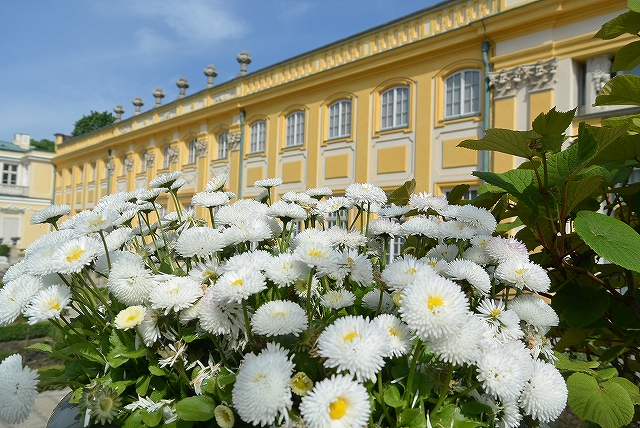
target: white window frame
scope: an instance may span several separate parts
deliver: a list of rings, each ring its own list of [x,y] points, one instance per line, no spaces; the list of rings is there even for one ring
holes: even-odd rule
[[[347,221],[348,223],[348,211],[346,208],[342,208],[337,211],[332,212],[325,214],[325,227],[328,229],[334,226],[338,225],[338,213],[340,216],[340,222],[339,227],[344,228],[348,227]]]
[[[147,170],[147,153],[146,151],[141,153],[140,158],[141,163],[140,168],[140,173],[145,173]]]
[[[197,139],[194,138],[188,142],[188,156],[187,163],[191,165],[195,164],[197,160]]]
[[[402,236],[394,237],[394,239],[390,239],[388,243],[386,258],[386,263],[390,263],[396,258],[401,255],[402,247],[406,241],[406,238]]]
[[[168,146],[168,145],[163,148],[162,153],[163,157],[162,162],[162,168],[167,170],[170,166],[170,146]]]
[[[383,92],[380,96],[380,129],[385,130],[401,128],[406,128],[409,124],[409,102],[410,98],[409,91],[409,86],[405,85],[399,85],[391,88]]]
[[[250,153],[261,153],[265,151],[266,145],[266,120],[260,120],[253,123],[250,127]]]
[[[328,132],[328,138],[333,139],[349,137],[351,136],[351,125],[352,101],[348,99],[340,100],[330,105],[328,112],[329,123]]]
[[[228,155],[228,149],[229,131],[224,131],[217,135],[218,146],[217,159],[226,159]]]
[[[285,147],[292,147],[301,146],[304,144],[305,124],[305,112],[300,110],[294,112],[290,114],[286,117],[286,136]]]
[[[464,69],[452,74],[445,79],[444,90],[445,95],[444,102],[444,119],[451,119],[479,114],[481,110],[481,72],[477,69]]]

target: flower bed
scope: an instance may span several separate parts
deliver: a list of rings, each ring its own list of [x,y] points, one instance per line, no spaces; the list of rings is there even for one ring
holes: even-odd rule
[[[451,204],[444,196],[410,193],[409,183],[389,197],[374,184],[350,184],[344,197],[333,197],[327,188],[285,193],[280,201],[271,203],[272,188],[282,183],[276,178],[255,183],[266,190],[255,200],[230,201],[236,196],[223,190],[227,176],[214,177],[192,203],[204,208],[206,220],[180,207],[178,191],[185,184],[178,172],[157,177],[148,188],[105,196],[95,208],[61,221],[69,212],[68,206],[53,206],[34,215],[32,222],[52,224],[56,230],[36,240],[27,250],[24,261],[8,270],[0,294],[0,321],[6,324],[22,314],[32,323],[47,320],[59,328],[63,337],[54,345],[40,344],[33,347],[65,360],[65,369],[44,374],[50,382],[71,386],[86,423],[112,423],[124,426],[250,426],[360,427],[365,426],[449,426],[460,423],[475,426],[517,427],[523,417],[543,422],[557,418],[566,405],[567,391],[564,380],[553,364],[555,357],[544,334],[559,321],[553,309],[537,294],[547,292],[550,284],[546,271],[529,260],[527,248],[515,239],[495,236],[496,222],[490,212],[476,206]],[[36,374],[9,357],[0,364],[0,418],[13,423],[24,420],[33,406]],[[160,217],[156,198],[167,191],[178,210]],[[394,237],[406,238],[401,256],[387,263],[386,250]],[[338,212],[338,222],[349,226],[325,228],[324,216]]]

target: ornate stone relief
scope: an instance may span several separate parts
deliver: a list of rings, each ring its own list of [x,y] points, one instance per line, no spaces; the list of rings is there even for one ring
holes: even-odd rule
[[[123,159],[123,165],[126,172],[131,172],[133,169],[133,160],[131,157],[127,157]]]
[[[178,162],[178,148],[174,147],[170,147],[167,152],[167,153],[169,157],[170,163],[174,163]]]
[[[201,158],[206,156],[207,148],[207,142],[203,140],[199,140],[201,141],[196,141],[196,156],[200,158]]]
[[[234,133],[228,135],[228,150],[230,151],[235,150],[239,148],[240,139],[241,137],[240,133]]]
[[[144,160],[146,164],[146,168],[149,169],[153,168],[154,167],[155,159],[155,155],[154,153],[146,152],[145,155]]]
[[[495,98],[501,98],[515,96],[518,90],[524,87],[528,87],[530,91],[548,89],[552,88],[555,83],[555,76],[557,65],[557,57],[551,60],[545,61],[539,61],[534,64],[526,65],[520,65],[511,69],[502,69],[501,71],[489,73],[489,87],[493,91]]]

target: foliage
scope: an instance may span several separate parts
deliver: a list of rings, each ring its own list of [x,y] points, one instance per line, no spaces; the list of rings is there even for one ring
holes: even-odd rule
[[[500,200],[493,211],[500,221],[516,217],[524,227],[515,234],[531,248],[540,249],[530,257],[546,267],[552,279],[552,286],[548,297],[561,318],[560,326],[550,332],[560,359],[557,365],[568,377],[569,404],[577,415],[606,427],[620,427],[640,418],[636,406],[640,404],[637,385],[640,381],[640,296],[637,291],[640,274],[640,185],[631,181],[632,174],[640,165],[640,114],[604,120],[602,128],[580,123],[575,136],[564,131],[572,127],[575,111],[559,112],[554,109],[535,118],[531,131],[489,130],[482,139],[463,141],[459,146],[477,150],[491,150],[523,157],[528,160],[518,168],[504,173],[474,172],[486,183],[475,203],[481,203],[491,195]],[[640,105],[640,77],[622,74],[611,79],[597,96],[596,105]],[[605,24],[596,36],[605,40],[628,34],[638,35],[640,14],[635,8]],[[621,49],[615,60],[614,71],[634,68],[640,61],[640,42],[634,42]]]
[[[39,140],[31,139],[30,143],[31,147],[38,149],[39,149],[52,152],[55,151],[55,142],[47,139],[43,139]]]
[[[6,244],[0,244],[0,256],[8,256],[10,252],[10,246],[9,246]]]
[[[30,325],[25,322],[16,322],[6,326],[0,326],[0,342],[3,342],[17,340],[22,340],[28,337],[35,338],[50,336],[54,333],[55,329],[50,323],[43,322],[32,325]]]
[[[111,113],[107,111],[101,112],[92,111],[88,115],[84,115],[82,118],[75,122],[73,131],[72,132],[72,136],[77,136],[85,134],[111,124],[115,121],[115,116]]]

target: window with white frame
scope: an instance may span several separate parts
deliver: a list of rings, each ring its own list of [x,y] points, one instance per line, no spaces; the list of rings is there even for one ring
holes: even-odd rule
[[[164,146],[162,153],[163,157],[162,168],[167,170],[170,166],[171,149],[170,146],[166,146],[165,148]]]
[[[342,207],[340,210],[333,212],[327,213],[325,217],[325,223],[327,229],[337,225],[342,228],[347,228],[348,214],[348,210]]]
[[[409,123],[409,86],[396,86],[382,93],[380,102],[381,114],[380,128],[383,130],[388,129],[407,127]]]
[[[478,194],[478,193],[477,189],[470,189],[462,196],[461,200],[472,200],[476,198]],[[444,192],[446,197],[448,198],[451,192],[451,190],[447,190]]]
[[[3,163],[2,168],[2,184],[17,185],[18,181],[18,165],[9,163]]]
[[[266,121],[262,120],[256,122],[251,125],[250,130],[250,153],[259,153],[265,151],[266,141]]]
[[[328,138],[331,139],[349,137],[351,134],[351,113],[352,107],[351,100],[341,100],[332,104],[329,108],[329,129]]]
[[[480,113],[480,70],[468,69],[462,70],[451,75],[445,79],[445,111],[444,118],[448,119],[476,114]]]
[[[197,159],[197,139],[192,139],[188,144],[188,158],[187,163],[190,164],[195,164]]]
[[[141,173],[145,173],[147,170],[147,152],[143,152],[142,154],[141,152],[140,159],[141,162],[140,167],[140,171]]]
[[[390,263],[396,258],[402,254],[402,248],[405,243],[406,239],[407,238],[399,236],[401,237],[395,237],[394,239],[390,240],[388,244],[386,262]]]
[[[229,133],[228,131],[224,131],[218,135],[218,151],[217,158],[219,159],[223,159],[227,158],[228,154],[228,147]]]
[[[296,111],[286,117],[286,139],[285,146],[288,147],[300,146],[304,144],[304,137],[305,115],[304,111]]]

